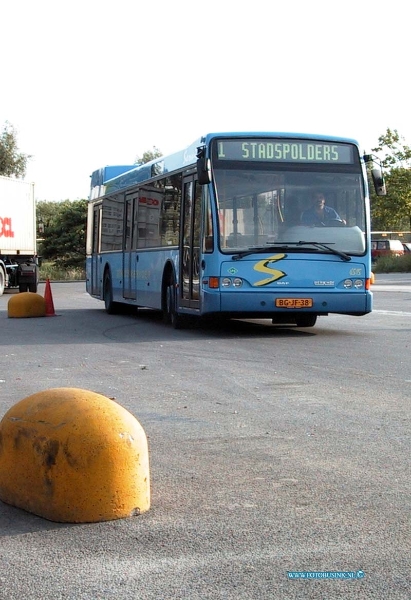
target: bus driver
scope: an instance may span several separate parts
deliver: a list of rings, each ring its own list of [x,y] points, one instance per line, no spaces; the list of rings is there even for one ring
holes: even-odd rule
[[[301,214],[301,222],[303,225],[314,226],[325,226],[334,223],[346,224],[346,223],[333,208],[326,205],[325,202],[325,196],[321,191],[314,194],[312,206]]]

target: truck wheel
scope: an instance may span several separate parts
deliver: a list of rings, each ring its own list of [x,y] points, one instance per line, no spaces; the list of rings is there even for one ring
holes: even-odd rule
[[[4,292],[5,284],[5,277],[4,272],[2,268],[0,268],[0,294],[1,296]]]

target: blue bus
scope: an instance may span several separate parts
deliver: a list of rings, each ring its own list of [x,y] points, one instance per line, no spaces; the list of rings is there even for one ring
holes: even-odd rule
[[[372,311],[369,182],[372,178],[378,196],[386,193],[382,173],[372,155],[361,155],[356,140],[317,135],[277,133],[209,133],[181,151],[144,164],[106,167],[92,173],[87,228],[86,288],[90,295],[103,301],[109,314],[122,310],[124,305],[162,310],[165,321],[178,329],[193,322],[193,318],[258,318],[305,327],[314,327],[317,317],[335,313],[361,316]]]

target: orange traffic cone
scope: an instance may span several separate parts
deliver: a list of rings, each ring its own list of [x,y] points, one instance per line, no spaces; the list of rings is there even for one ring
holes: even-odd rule
[[[52,294],[51,290],[50,281],[49,279],[46,280],[45,295],[44,294],[46,309],[46,315],[44,316],[55,316],[55,312]]]

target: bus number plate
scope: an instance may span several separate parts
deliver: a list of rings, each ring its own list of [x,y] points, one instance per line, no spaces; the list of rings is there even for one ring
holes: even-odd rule
[[[275,306],[279,308],[296,309],[305,308],[309,308],[313,306],[313,300],[310,298],[277,298],[275,301]]]

